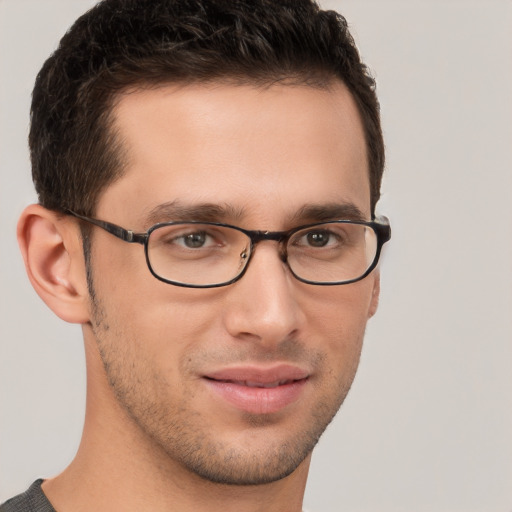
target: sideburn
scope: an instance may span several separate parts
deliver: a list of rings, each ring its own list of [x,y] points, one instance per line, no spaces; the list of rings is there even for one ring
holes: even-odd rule
[[[85,266],[87,284],[94,325],[94,328],[104,327],[103,324],[104,316],[103,311],[99,304],[95,291],[92,267],[92,236],[93,226],[89,225],[85,223],[81,223],[80,231],[81,231],[82,244]]]

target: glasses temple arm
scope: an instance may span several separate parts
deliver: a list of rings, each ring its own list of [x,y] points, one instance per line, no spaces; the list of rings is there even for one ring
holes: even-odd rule
[[[146,233],[138,234],[140,233],[135,233],[131,230],[124,229],[122,227],[112,223],[92,218],[87,217],[76,213],[68,209],[68,213],[77,218],[84,221],[99,227],[111,234],[124,241],[131,243],[137,243],[144,244],[147,237]]]

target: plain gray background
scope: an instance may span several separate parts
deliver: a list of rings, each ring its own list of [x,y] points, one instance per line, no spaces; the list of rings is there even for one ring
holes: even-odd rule
[[[387,149],[387,170],[379,212],[391,217],[394,235],[382,263],[382,293],[379,313],[369,324],[360,370],[349,397],[314,453],[305,506],[316,512],[363,511],[445,511],[512,512],[512,2],[508,0],[394,0],[325,0],[321,5],[341,11],[348,19],[363,56],[377,77]],[[94,2],[90,0],[0,0],[0,396],[0,502],[27,487],[35,478],[55,475],[70,461],[79,443],[84,411],[85,376],[80,327],[60,322],[39,300],[26,278],[15,238],[15,223],[24,206],[34,200],[26,142],[30,93],[36,73],[72,21]]]

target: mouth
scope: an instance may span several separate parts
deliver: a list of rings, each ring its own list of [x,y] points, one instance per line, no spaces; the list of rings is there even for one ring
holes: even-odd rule
[[[269,389],[293,383],[298,381],[296,380],[287,379],[278,381],[270,382],[242,381],[244,380],[225,380],[209,379],[217,382],[226,383],[231,383],[235,385],[241,386],[245,386],[251,388],[262,388]],[[204,377],[208,379],[210,377]]]
[[[240,367],[236,368],[229,368],[214,372],[204,376],[204,380],[216,399],[221,401],[226,405],[247,413],[256,414],[271,414],[285,409],[298,401],[303,394],[309,379],[309,375],[306,371],[294,366],[286,365],[281,365],[273,368]]]

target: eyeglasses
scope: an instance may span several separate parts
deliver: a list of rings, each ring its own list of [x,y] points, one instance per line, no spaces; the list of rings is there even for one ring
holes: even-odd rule
[[[177,286],[196,288],[208,288],[225,286],[233,283],[242,277],[246,271],[257,244],[263,241],[278,241],[280,258],[288,267],[293,276],[301,282],[314,285],[340,285],[356,282],[366,277],[377,265],[383,244],[391,238],[390,224],[386,217],[379,217],[372,221],[335,220],[296,227],[287,231],[254,231],[222,223],[194,221],[158,223],[143,233],[134,233],[115,224],[87,217],[68,211],[71,215],[101,228],[124,241],[143,245],[149,270],[159,280]]]

